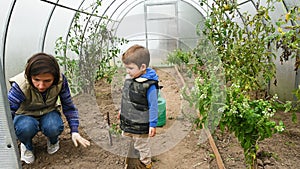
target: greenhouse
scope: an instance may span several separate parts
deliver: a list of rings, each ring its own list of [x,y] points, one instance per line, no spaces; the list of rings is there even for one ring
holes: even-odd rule
[[[0,168],[110,168],[148,168],[142,162],[141,151],[136,158],[131,158],[126,148],[123,129],[119,119],[125,97],[123,87],[126,75],[130,70],[124,58],[136,44],[150,53],[150,64],[144,64],[147,69],[155,70],[157,77],[156,88],[160,90],[155,94],[157,102],[154,138],[150,137],[152,168],[297,168],[300,161],[299,153],[300,147],[299,103],[300,97],[300,45],[300,7],[300,1],[294,0],[136,0],[29,0],[25,1],[9,0],[0,0],[0,32],[1,36],[0,49],[1,112],[0,119]],[[47,96],[55,93],[52,89],[56,85],[60,88],[53,103],[60,105],[64,128],[58,137],[60,146],[53,154],[49,153],[50,139],[39,124],[37,133],[30,142],[34,149],[30,149],[26,143],[25,150],[33,153],[34,160],[24,161],[21,148],[24,144],[16,127],[17,121],[15,115],[26,115],[26,97],[39,97],[23,91],[28,87],[40,93],[46,106]],[[35,84],[40,74],[30,75],[32,80],[26,80],[30,58],[37,55],[55,57],[63,76],[59,75],[58,80],[41,93]],[[67,110],[61,89],[65,84],[66,79],[75,108],[80,123],[73,129],[72,117],[65,114]],[[81,140],[88,140],[90,145],[86,149],[84,143],[76,148],[73,144],[75,136]],[[24,103],[11,93],[16,84]],[[27,86],[17,84],[22,74]],[[149,99],[145,82],[139,82],[146,91],[145,100]],[[39,116],[29,115],[38,122],[45,114]],[[147,112],[151,112],[150,102],[146,102]],[[41,64],[40,69],[50,66]],[[36,104],[27,107],[32,110]],[[20,112],[22,107],[25,113]],[[152,117],[150,113],[148,120]]]

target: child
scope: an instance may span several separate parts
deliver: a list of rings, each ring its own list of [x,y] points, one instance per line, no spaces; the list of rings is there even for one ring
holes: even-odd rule
[[[147,168],[151,168],[152,166],[150,147],[149,142],[149,138],[155,136],[156,132],[156,127],[158,119],[158,103],[157,99],[158,95],[158,77],[154,69],[149,68],[150,56],[148,49],[147,49],[142,46],[138,45],[134,45],[127,50],[122,56],[122,61],[126,69],[127,74],[124,85],[123,89],[121,105],[121,110],[119,114],[120,122],[120,126],[122,130],[122,135],[131,139],[133,143],[135,149],[139,151],[140,161]]]
[[[21,151],[21,160],[28,164],[34,162],[35,158],[33,151],[32,138],[40,131],[48,138],[47,143],[47,151],[49,154],[53,154],[59,150],[59,136],[62,132],[64,128],[63,121],[61,117],[60,108],[57,104],[58,97],[60,97],[63,112],[69,124],[71,130],[72,140],[75,146],[77,147],[79,143],[85,147],[89,146],[90,142],[82,137],[78,132],[79,119],[77,110],[72,101],[66,77],[62,74],[60,72],[59,66],[56,60],[53,56],[43,53],[37,53],[27,60],[25,71],[10,79],[12,86],[9,91],[8,95],[16,136],[21,143],[20,147]]]

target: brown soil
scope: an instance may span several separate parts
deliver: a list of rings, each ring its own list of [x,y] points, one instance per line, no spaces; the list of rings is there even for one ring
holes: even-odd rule
[[[23,169],[87,169],[119,169],[124,168],[124,161],[126,154],[122,137],[117,133],[118,129],[118,121],[116,117],[119,109],[121,86],[123,82],[122,78],[123,74],[119,73],[121,76],[114,78],[113,82],[110,84],[103,80],[96,82],[95,87],[95,97],[88,95],[79,95],[74,98],[74,102],[79,110],[80,114],[80,134],[91,141],[91,147],[85,148],[80,146],[76,148],[72,143],[67,123],[65,123],[66,128],[60,137],[60,148],[58,152],[52,155],[47,154],[46,147],[46,138],[40,133],[33,139],[36,159],[33,164],[22,164]],[[166,124],[162,127],[157,128],[157,135],[151,139],[151,143],[153,150],[154,169],[199,169],[218,168],[215,156],[210,145],[202,131],[193,129],[190,120],[195,116],[194,112],[182,98],[180,94],[182,83],[174,68],[162,68],[157,69],[160,79],[160,83],[163,87],[161,90],[167,103]],[[261,168],[270,169],[293,169],[298,168],[300,161],[300,128],[299,123],[295,124],[291,122],[291,113],[277,113],[276,120],[283,119],[286,126],[286,131],[282,134],[277,134],[271,138],[259,143],[261,152],[259,163]],[[213,136],[221,156],[226,169],[245,169],[244,158],[243,151],[239,145],[235,137],[231,134],[226,133],[222,134],[217,130]],[[107,118],[109,114],[110,128],[109,130]],[[112,145],[110,144],[109,131],[111,131],[111,137]],[[299,112],[297,113],[298,119],[300,118]]]

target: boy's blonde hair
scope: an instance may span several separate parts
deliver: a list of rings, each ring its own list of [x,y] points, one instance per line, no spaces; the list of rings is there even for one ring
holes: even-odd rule
[[[140,45],[132,45],[124,54],[123,52],[122,58],[122,62],[125,64],[129,64],[133,63],[137,65],[140,68],[142,64],[145,64],[147,68],[149,66],[150,58],[149,50],[146,48]]]

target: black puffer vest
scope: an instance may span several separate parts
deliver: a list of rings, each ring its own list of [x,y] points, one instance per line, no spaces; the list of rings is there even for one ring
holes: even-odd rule
[[[147,91],[152,84],[155,84],[157,89],[158,87],[158,81],[145,79],[144,81],[140,82],[136,81],[136,79],[126,79],[124,85],[122,97],[121,107],[120,126],[123,131],[136,134],[145,134],[149,133],[149,110],[147,96]]]

